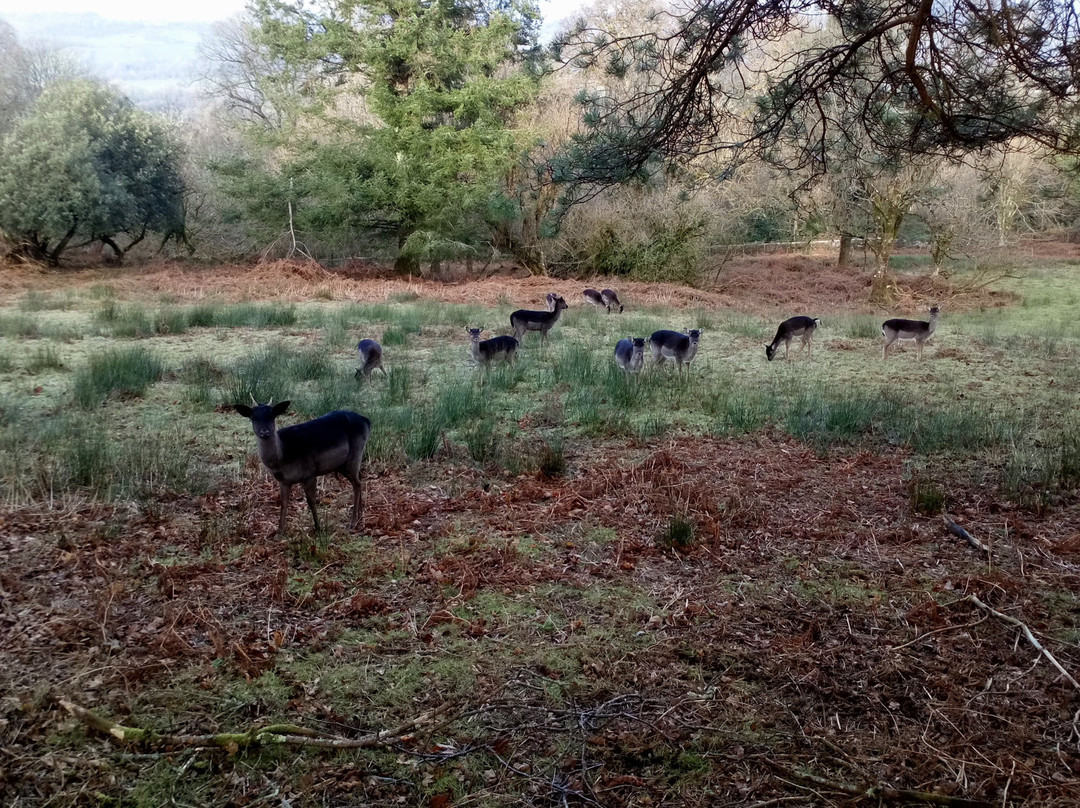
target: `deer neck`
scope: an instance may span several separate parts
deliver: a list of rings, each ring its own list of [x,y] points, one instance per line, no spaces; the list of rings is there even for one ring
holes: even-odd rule
[[[257,444],[260,458],[264,465],[272,471],[280,469],[284,462],[284,449],[279,435],[276,429],[267,437],[257,437]]]

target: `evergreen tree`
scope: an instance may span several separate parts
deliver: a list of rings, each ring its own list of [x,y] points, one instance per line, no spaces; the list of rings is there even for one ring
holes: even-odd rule
[[[512,126],[513,113],[536,97],[538,71],[532,68],[538,13],[531,3],[497,5],[457,0],[333,0],[319,9],[267,0],[253,5],[258,42],[287,75],[319,76],[295,96],[292,123],[273,136],[272,170],[254,175],[251,158],[232,165],[231,176],[248,202],[248,212],[269,220],[282,215],[281,193],[295,201],[294,218],[297,229],[324,233],[359,229],[389,234],[398,249],[397,269],[412,272],[422,256],[438,258],[440,245],[469,245],[486,238],[484,223],[500,179],[517,160],[522,146]]]

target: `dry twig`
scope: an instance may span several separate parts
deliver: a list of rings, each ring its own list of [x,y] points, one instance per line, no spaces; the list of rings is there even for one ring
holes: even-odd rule
[[[1031,645],[1045,657],[1066,679],[1073,687],[1080,691],[1080,683],[1071,675],[1065,669],[1056,659],[1038,640],[1027,625],[1018,619],[998,611],[987,605],[974,595],[969,595],[967,599],[975,605],[992,615],[1021,629],[1024,635]]]
[[[990,550],[983,544],[966,530],[948,517],[947,515],[942,514],[945,525],[948,531],[954,535],[965,540],[970,546],[985,553],[989,554]]]
[[[448,711],[451,706],[449,702],[413,718],[394,729],[380,731],[357,738],[322,735],[309,729],[289,724],[279,724],[254,728],[247,732],[198,735],[163,735],[147,729],[126,726],[102,717],[92,711],[67,701],[60,701],[63,707],[88,726],[122,741],[156,747],[202,749],[222,748],[232,753],[254,746],[277,744],[344,749],[354,749],[393,745],[407,739],[419,729],[431,724],[434,719]]]
[[[858,798],[863,798],[879,802],[905,802],[916,801],[934,805],[951,806],[951,808],[990,808],[988,802],[932,792],[904,789],[896,789],[879,785],[858,785],[830,780],[820,776],[794,770],[767,758],[768,763],[786,776],[806,785],[840,792]]]

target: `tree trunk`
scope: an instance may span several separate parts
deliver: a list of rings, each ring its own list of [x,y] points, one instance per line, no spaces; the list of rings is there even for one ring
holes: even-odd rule
[[[853,238],[851,234],[846,233],[842,233],[840,237],[839,253],[837,263],[837,267],[850,267],[852,263],[852,246]]]
[[[118,244],[110,237],[106,236],[100,237],[100,241],[111,249],[114,254],[114,258],[113,262],[106,261],[106,263],[113,263],[118,266],[123,264],[126,251],[120,248]]]
[[[398,230],[397,236],[399,252],[394,265],[394,269],[398,274],[419,275],[419,260],[414,256],[407,255],[402,252],[408,239],[414,231],[414,228],[401,226]]]

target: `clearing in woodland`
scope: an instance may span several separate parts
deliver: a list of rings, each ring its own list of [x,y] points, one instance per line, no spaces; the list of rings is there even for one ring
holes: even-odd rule
[[[5,805],[769,805],[1075,806],[1080,800],[1080,366],[1080,282],[1075,261],[1039,256],[1020,274],[986,287],[981,276],[900,274],[900,302],[887,312],[866,306],[869,277],[810,257],[771,256],[730,262],[709,290],[601,279],[497,278],[454,285],[388,278],[362,267],[340,273],[297,263],[205,269],[171,266],[67,272],[6,270],[0,280],[0,692],[0,801]],[[362,531],[346,531],[351,487],[336,476],[319,480],[320,536],[296,490],[284,540],[277,541],[277,485],[259,462],[250,425],[229,406],[252,399],[293,402],[280,427],[345,407],[371,418]],[[467,326],[505,335],[514,308],[544,309],[548,291],[571,302],[542,345],[528,333],[515,363],[481,371],[472,364]],[[703,331],[689,374],[666,367],[626,375],[613,362],[615,342],[663,328]],[[881,321],[921,316],[936,303],[942,319],[920,362],[910,344],[881,360]],[[765,359],[778,322],[797,313],[821,318],[812,358]],[[388,375],[356,380],[358,339],[379,340]],[[627,312],[613,316],[581,302],[585,286],[617,288]]]

